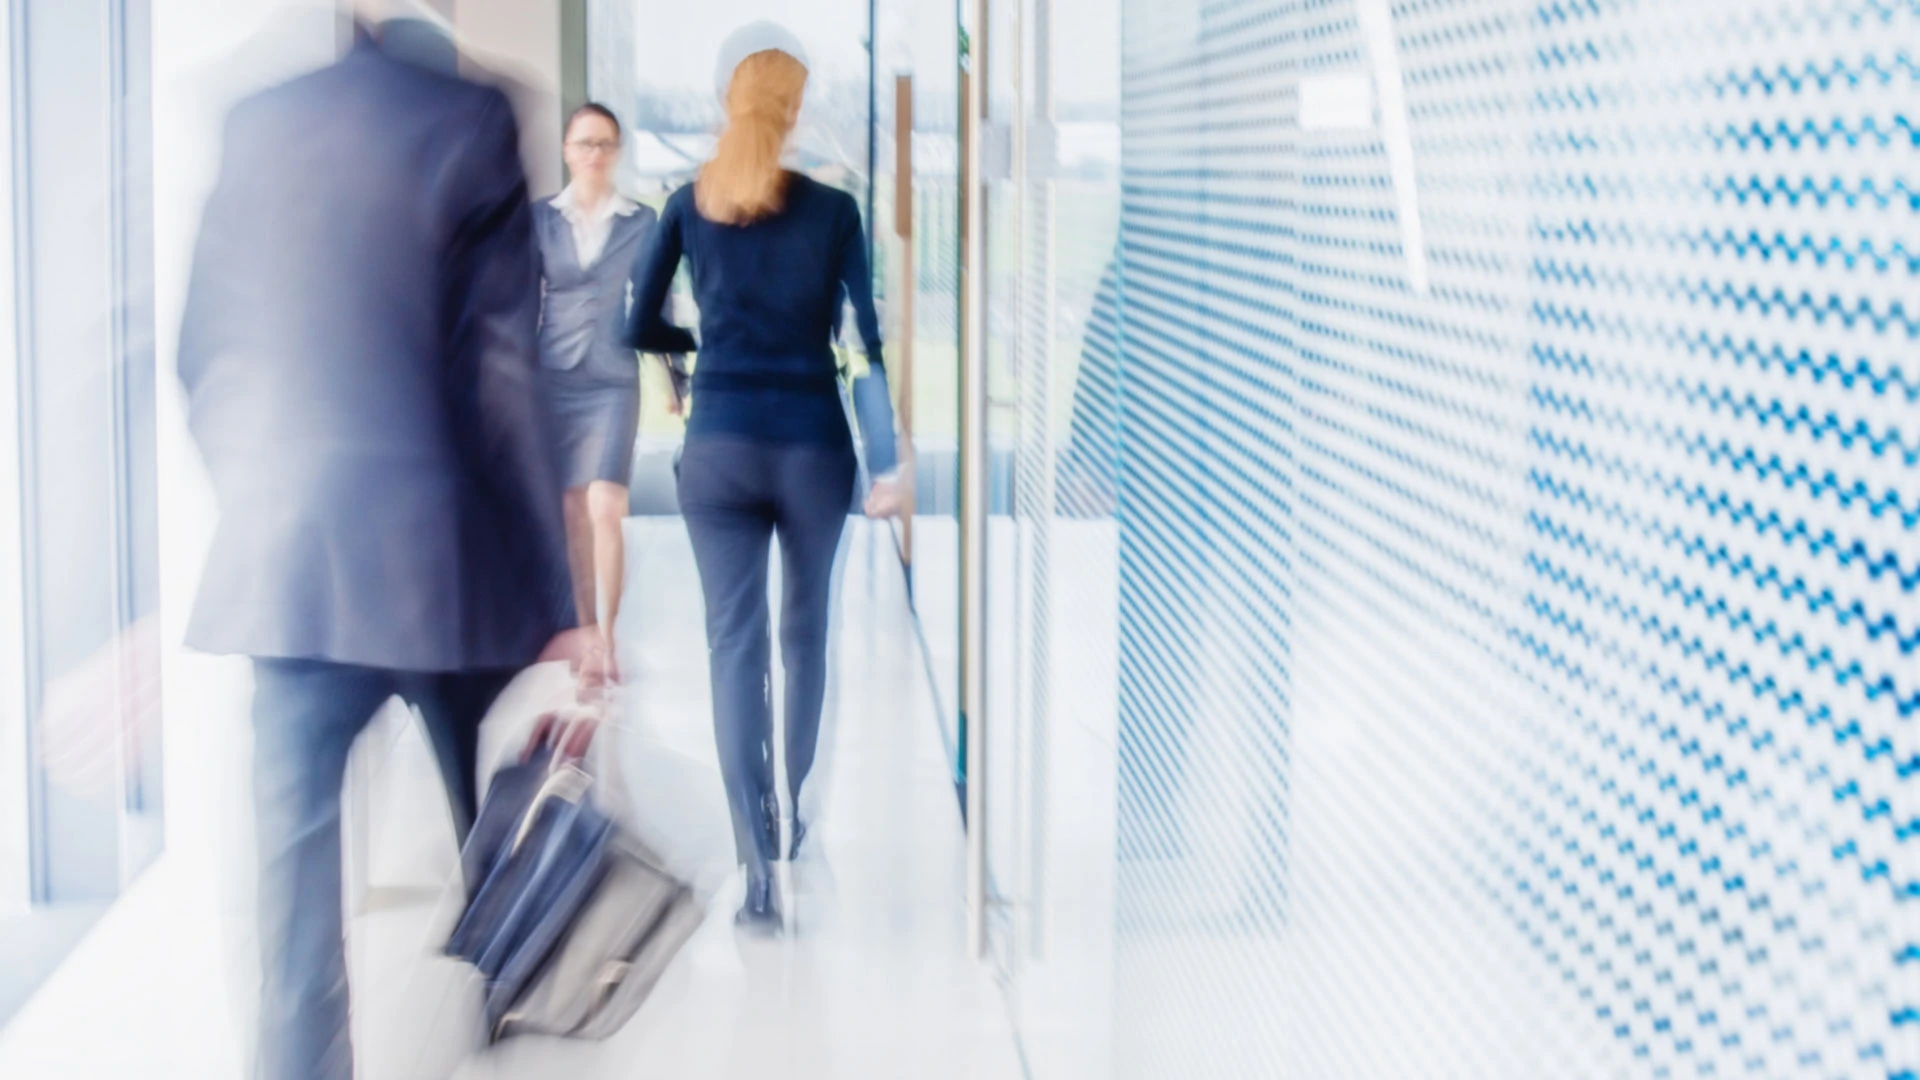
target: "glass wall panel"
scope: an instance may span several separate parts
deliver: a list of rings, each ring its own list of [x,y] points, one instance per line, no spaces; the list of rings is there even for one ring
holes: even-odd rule
[[[949,738],[957,738],[959,650],[958,465],[960,260],[959,5],[953,0],[876,0],[876,70],[882,82],[876,127],[880,145],[876,220],[893,222],[902,193],[897,182],[897,93],[900,77],[908,78],[911,95],[911,236],[903,239],[884,227],[876,264],[880,286],[888,298],[892,340],[911,344],[910,360],[897,348],[890,357],[900,393],[908,400],[914,450],[916,511],[907,552],[916,612]]]
[[[1076,0],[1028,0],[994,7],[985,51],[991,118],[983,151],[988,219],[989,447],[988,643],[989,866],[998,904],[991,930],[994,960],[1001,965],[1030,1066],[1037,1075],[1105,1075],[1111,1066],[1116,642],[1119,597],[1110,403],[1117,366],[1117,266],[1120,193],[1120,13],[1117,5]]]
[[[1036,1077],[1909,1075],[1920,1068],[1914,896],[1920,896],[1914,625],[1920,618],[1920,389],[1913,380],[1916,170],[1911,5],[1703,0],[1683,4],[1345,0],[1006,0],[990,31],[1027,50],[1009,117],[1037,124],[1036,39],[1046,24],[1085,57],[1098,20],[1118,15],[1118,242],[1105,246],[1093,192],[1036,186],[1032,132],[992,190],[993,439],[1014,449],[993,534],[993,868],[1009,912],[995,939]],[[1069,235],[1110,258],[1077,315]],[[1064,60],[1052,85],[1060,151],[1068,146]],[[1065,434],[1035,422],[1067,398]],[[1112,617],[1111,670],[1092,662]],[[1029,514],[1051,483],[1052,519]]]
[[[23,721],[6,728],[21,767],[3,774],[9,807],[25,803],[25,912],[0,923],[0,1017],[9,1013],[95,918],[159,852],[162,837],[157,622],[157,516],[151,292],[152,270],[147,8],[142,0],[92,4],[15,0],[10,6],[11,260],[9,371],[18,440],[7,460],[6,552],[19,581],[17,637],[6,670],[19,672],[6,700]]]

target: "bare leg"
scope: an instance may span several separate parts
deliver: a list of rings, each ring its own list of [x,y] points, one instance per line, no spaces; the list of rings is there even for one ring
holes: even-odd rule
[[[567,540],[567,554],[577,614],[581,627],[595,626],[594,567],[593,551],[594,539],[589,512],[587,487],[569,488],[563,495],[563,510]]]
[[[593,481],[587,490],[587,511],[591,526],[592,570],[597,589],[597,602],[592,610],[598,611],[603,640],[608,656],[609,671],[618,676],[613,639],[624,585],[624,544],[623,523],[629,507],[628,489],[623,485],[608,481]]]

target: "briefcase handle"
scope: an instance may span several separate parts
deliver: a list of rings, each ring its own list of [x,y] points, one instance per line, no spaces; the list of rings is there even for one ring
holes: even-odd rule
[[[585,715],[568,718],[549,712],[539,718],[521,758],[523,762],[531,761],[543,751],[552,751],[554,768],[568,762],[583,762],[598,728],[598,718]]]
[[[544,752],[551,754],[546,778],[535,795],[510,846],[509,851],[517,851],[530,833],[541,804],[552,799],[578,804],[584,798],[594,779],[585,767],[585,757],[598,726],[597,718],[587,715],[564,717],[557,713],[546,713],[537,720],[522,757],[523,762],[531,762]]]
[[[548,800],[557,800],[578,806],[585,800],[593,782],[591,776],[578,766],[570,764],[557,764],[534,797],[508,850],[516,853],[531,834],[538,819],[538,811]]]

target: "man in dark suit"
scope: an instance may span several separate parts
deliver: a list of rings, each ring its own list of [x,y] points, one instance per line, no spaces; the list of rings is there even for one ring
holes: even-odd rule
[[[350,744],[385,700],[399,694],[423,712],[462,838],[474,815],[477,723],[507,681],[574,625],[557,476],[535,370],[538,284],[528,201],[512,110],[503,94],[383,53],[363,28],[343,61],[243,101],[229,118],[219,180],[206,205],[178,354],[194,434],[213,479],[222,514],[186,640],[194,649],[253,657],[256,797],[264,974],[259,1072],[269,1078],[350,1078],[352,1071],[341,905],[340,798]]]

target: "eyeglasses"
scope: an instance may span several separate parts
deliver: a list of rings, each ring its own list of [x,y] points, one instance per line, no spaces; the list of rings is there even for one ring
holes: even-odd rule
[[[567,145],[571,148],[585,152],[600,154],[613,154],[619,150],[620,145],[617,141],[595,140],[572,140]]]

